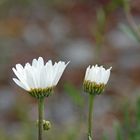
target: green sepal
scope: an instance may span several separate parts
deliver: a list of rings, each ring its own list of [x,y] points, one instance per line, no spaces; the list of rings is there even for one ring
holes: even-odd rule
[[[90,94],[97,95],[101,94],[103,91],[105,87],[105,84],[98,84],[94,82],[88,81],[84,81],[83,85],[84,89],[84,91]]]
[[[53,89],[53,87],[48,87],[50,88],[46,88],[42,89],[44,88],[31,89],[28,93],[33,97],[38,98],[36,99],[41,99],[45,97],[47,97],[52,93]]]

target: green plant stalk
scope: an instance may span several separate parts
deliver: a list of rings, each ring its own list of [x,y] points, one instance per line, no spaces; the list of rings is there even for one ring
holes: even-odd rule
[[[136,35],[139,42],[140,40],[140,35],[139,28],[135,22],[133,17],[131,13],[131,9],[130,4],[127,0],[124,0],[124,11],[129,24]]]
[[[38,125],[38,140],[43,140],[43,123],[44,109],[44,98],[40,98],[42,99],[38,99],[38,120],[39,118]]]
[[[92,126],[93,124],[92,119],[93,111],[94,105],[93,107],[94,103],[94,95],[93,94],[89,94],[89,108],[88,121],[88,140],[93,140],[92,135]]]

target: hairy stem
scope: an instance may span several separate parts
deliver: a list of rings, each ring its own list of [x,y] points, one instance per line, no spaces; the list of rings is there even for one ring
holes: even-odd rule
[[[88,140],[93,140],[92,135],[92,128],[93,122],[92,121],[93,109],[94,99],[94,95],[90,94],[89,95],[89,108],[88,121]]]
[[[42,98],[38,100],[38,116],[39,120],[38,125],[38,140],[43,140],[43,123],[44,109],[44,98]]]

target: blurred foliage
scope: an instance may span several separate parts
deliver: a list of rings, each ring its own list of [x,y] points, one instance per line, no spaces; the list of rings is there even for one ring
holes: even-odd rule
[[[117,9],[121,7],[123,7],[123,3],[124,5],[123,0],[112,0],[105,6],[105,10],[107,13],[111,13]]]
[[[119,27],[129,38],[135,41],[139,42],[140,40],[139,36],[135,33],[137,32],[134,32],[134,31],[131,27],[124,24],[121,24]]]
[[[66,83],[65,85],[64,83],[64,89],[66,92],[72,99],[75,104],[81,107],[84,105],[84,99],[80,92],[74,85],[70,83]]]
[[[126,35],[130,37],[132,39],[138,42],[140,42],[140,31],[139,24],[138,26],[134,20],[134,18],[131,13],[131,4],[129,0],[123,0],[123,6],[124,12],[126,16],[126,18],[128,22],[129,26],[127,25],[121,25],[121,28],[124,33],[126,33]]]
[[[105,30],[106,20],[106,14],[103,8],[99,8],[97,11],[97,15],[96,13],[97,18],[97,22],[95,27],[93,31],[94,36],[95,34],[95,38],[97,46],[97,47],[101,47],[99,46],[103,43]]]
[[[24,7],[24,6],[28,6],[30,4],[31,0],[19,0],[21,1],[17,0],[11,0],[13,1],[7,0],[0,0],[0,2],[1,6],[2,4],[6,4],[2,6],[4,6],[8,5],[11,6],[16,5],[14,6],[19,5],[20,5]]]
[[[123,118],[120,123],[115,123],[114,127],[115,127],[116,136],[115,140],[140,140],[140,98],[138,98],[138,100],[136,102],[135,107],[131,107],[131,106],[128,102],[126,103],[125,104],[122,110],[122,114]],[[104,140],[109,140],[108,136],[106,134],[103,139]]]

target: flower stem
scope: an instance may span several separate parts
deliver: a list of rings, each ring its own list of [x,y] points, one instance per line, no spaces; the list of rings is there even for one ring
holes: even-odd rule
[[[92,120],[93,109],[94,99],[94,95],[93,94],[89,94],[89,109],[88,122],[88,140],[93,140],[92,137],[92,123],[93,125]]]
[[[38,127],[38,140],[43,140],[43,123],[44,109],[44,98],[40,98],[42,99],[38,99],[38,111],[39,117],[38,115],[39,119],[39,121],[38,124],[39,122]]]

